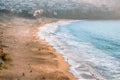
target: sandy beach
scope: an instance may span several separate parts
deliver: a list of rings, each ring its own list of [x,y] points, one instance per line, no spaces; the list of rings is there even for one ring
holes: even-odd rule
[[[54,48],[46,43],[45,41],[39,39],[38,35],[36,34],[38,31],[39,27],[47,23],[49,23],[57,20],[55,19],[46,19],[48,18],[40,19],[29,19],[18,17],[14,17],[9,20],[1,21],[0,22],[0,31],[3,32],[1,40],[1,45],[3,48],[3,52],[5,55],[4,60],[4,64],[1,64],[0,76],[0,80],[77,80],[72,74],[68,72],[69,70],[69,66],[67,62],[65,62],[62,55],[55,52]]]

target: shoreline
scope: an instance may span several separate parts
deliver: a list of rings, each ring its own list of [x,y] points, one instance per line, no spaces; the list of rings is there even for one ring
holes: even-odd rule
[[[63,55],[65,54],[64,51],[60,54],[62,54],[64,58],[64,62],[65,60],[70,66],[69,65],[70,69],[70,73],[74,74],[74,76],[75,76],[79,79],[81,79],[79,80],[85,79],[89,80],[90,77],[90,79],[94,78],[95,79],[106,80],[106,78],[100,74],[100,73],[93,69],[93,67],[92,67],[88,64],[85,62],[81,60],[80,59],[79,63],[73,60],[68,57],[69,56]],[[60,51],[61,53],[61,49],[65,49],[63,48],[64,46],[64,44],[60,42],[59,43],[59,39],[58,41],[57,39],[54,35],[54,33],[57,31],[58,27],[56,30],[56,26],[60,25],[61,24],[63,23],[61,23],[59,24],[59,20],[58,22],[54,22],[47,25],[44,25],[41,31],[41,29],[39,30],[40,34],[39,32],[38,34],[40,38],[42,35],[42,40],[44,40],[49,44],[53,46],[55,48],[57,49],[55,50],[59,50],[60,47]],[[81,71],[80,72],[84,72],[84,70],[85,68],[87,72],[88,69],[88,74],[90,75],[83,74],[84,77],[82,77],[82,73],[80,76],[79,73],[78,74],[76,70],[78,69],[79,70],[80,68]],[[55,40],[55,44],[54,42]],[[53,26],[55,27],[52,27]],[[69,59],[69,62],[68,60]],[[77,69],[74,69],[75,68]],[[83,68],[83,71],[82,70]]]
[[[45,43],[46,45],[48,45],[54,49],[55,54],[57,56],[57,59],[60,67],[60,71],[61,71],[65,74],[70,78],[70,80],[77,80],[77,78],[71,72],[69,72],[69,69],[70,69],[70,64],[68,62],[65,61],[64,57],[63,57],[64,55],[55,51],[55,50],[52,45],[51,45],[44,40],[43,40],[37,35],[40,41],[41,40],[43,43]],[[41,27],[46,27],[44,25],[50,24],[50,23],[54,23],[59,21],[67,21],[67,20],[63,19],[62,20],[60,19],[60,20],[55,20],[56,21],[49,22],[42,25],[41,25],[37,28],[37,34],[38,33]],[[63,65],[61,66],[61,65]],[[68,20],[69,21],[69,20]]]

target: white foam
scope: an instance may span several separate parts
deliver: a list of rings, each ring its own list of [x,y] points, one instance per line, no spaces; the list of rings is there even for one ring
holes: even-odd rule
[[[93,46],[92,47],[91,43],[85,42],[80,41],[82,42],[74,41],[78,39],[72,35],[69,34],[69,32],[67,32],[67,29],[62,28],[63,31],[59,33],[60,32],[56,33],[61,27],[62,26],[70,24],[75,21],[59,21],[57,22],[45,25],[45,27],[40,27],[40,32],[39,30],[38,34],[40,37],[42,39],[46,41],[53,46],[56,50],[56,51],[60,52],[64,55],[64,59],[71,65],[70,70],[70,72],[74,74],[75,76],[81,80],[106,80],[106,78],[102,76],[99,72],[96,71],[96,69],[92,69],[94,68],[90,66],[92,65],[101,67],[105,67],[104,66],[108,68],[107,70],[111,71],[112,70],[117,73],[117,71],[119,72],[117,66],[118,68],[120,64],[118,60],[117,62],[113,57],[109,56],[105,53],[97,49]],[[89,79],[85,78],[86,75],[88,77],[92,79]],[[115,77],[119,77],[119,74],[118,75],[114,75]],[[99,53],[100,54],[95,54],[95,53]],[[114,60],[114,64],[113,62]]]

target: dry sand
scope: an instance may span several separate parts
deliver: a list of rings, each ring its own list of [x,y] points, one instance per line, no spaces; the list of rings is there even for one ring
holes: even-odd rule
[[[15,17],[8,21],[5,21],[2,26],[0,25],[1,28],[5,28],[1,30],[3,30],[3,35],[2,44],[4,48],[4,52],[6,55],[5,60],[5,64],[2,65],[2,69],[0,71],[0,80],[76,80],[76,79],[72,74],[68,72],[69,68],[69,65],[63,60],[63,56],[60,54],[56,54],[54,48],[49,45],[45,42],[39,39],[36,33],[37,33],[38,29],[40,26],[55,20],[47,19],[42,20],[28,19]]]

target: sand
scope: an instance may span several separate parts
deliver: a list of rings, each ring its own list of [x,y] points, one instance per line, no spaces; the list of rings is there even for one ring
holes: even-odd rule
[[[6,54],[5,59],[5,63],[1,65],[3,66],[2,67],[0,71],[0,80],[77,80],[72,74],[68,72],[70,67],[67,62],[65,62],[62,55],[58,53],[56,53],[53,47],[49,45],[44,41],[39,39],[38,35],[37,34],[39,27],[47,23],[49,23],[57,20],[53,19],[45,19],[45,18],[41,20],[42,19],[27,19],[18,17],[14,17],[7,21],[1,22],[1,23],[5,25],[0,25],[1,28],[3,28],[5,29],[2,29],[3,33],[2,43],[3,47],[3,52]]]

